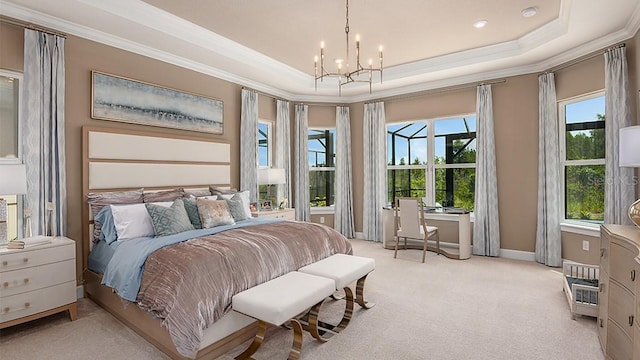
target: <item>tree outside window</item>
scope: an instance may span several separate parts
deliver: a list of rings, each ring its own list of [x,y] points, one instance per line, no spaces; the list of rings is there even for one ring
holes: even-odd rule
[[[559,112],[561,137],[564,141],[561,144],[561,159],[564,172],[564,219],[573,220],[597,223],[602,223],[604,219],[605,155],[605,97],[603,91],[567,101],[561,103]]]
[[[258,168],[267,168],[271,166],[272,142],[272,124],[271,122],[259,120],[258,123]],[[267,197],[268,191],[267,185],[259,185],[259,199],[264,199]]]
[[[309,177],[310,207],[328,207],[335,205],[335,167],[336,145],[336,136],[335,129],[308,129],[308,147]]]
[[[397,197],[425,197],[428,204],[461,207],[470,210],[474,209],[476,142],[476,120],[474,115],[462,117],[430,120],[388,125],[387,130],[388,164],[387,168],[388,192],[388,202],[393,203]]]

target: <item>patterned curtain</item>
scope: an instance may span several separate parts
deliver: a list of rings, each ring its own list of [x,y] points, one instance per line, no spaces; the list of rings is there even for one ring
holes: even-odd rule
[[[535,257],[536,261],[549,266],[562,267],[561,238],[560,222],[561,216],[560,212],[562,197],[560,186],[561,180],[559,148],[559,120],[557,114],[557,108],[554,73],[539,75],[539,137],[538,160],[538,192],[537,223]]]
[[[480,85],[477,89],[477,102],[476,106],[477,118],[477,150],[475,204],[475,219],[473,231],[473,251],[474,255],[499,256],[500,248],[499,216],[498,207],[495,150],[491,85]]]
[[[296,132],[295,143],[295,170],[294,174],[295,194],[295,207],[296,219],[300,221],[310,221],[309,179],[308,158],[308,105],[300,104],[295,104],[295,111]]]
[[[24,44],[24,100],[22,105],[23,123],[23,151],[27,174],[27,193],[25,197],[25,209],[30,209],[34,236],[47,233],[47,225],[51,224],[49,233],[56,235],[66,235],[67,208],[65,154],[65,77],[64,38],[32,30],[25,29]],[[51,215],[48,220],[47,211],[51,209]]]
[[[353,201],[352,180],[352,172],[351,149],[350,150],[351,138],[349,107],[338,106],[336,109],[336,123],[337,155],[335,181],[336,190],[334,228],[348,238],[353,238],[355,234],[354,229]]]
[[[387,191],[386,174],[386,142],[385,111],[383,102],[377,102],[375,103],[365,104],[364,119],[364,187],[363,198],[363,231],[365,239],[380,242],[382,241],[382,209],[386,202]]]
[[[628,216],[627,209],[634,201],[634,177],[633,168],[619,168],[619,130],[624,127],[631,126],[630,99],[628,72],[625,47],[608,50],[605,54],[605,112],[606,116],[605,127],[605,171],[606,179],[611,179],[615,181],[605,181],[605,214],[604,219],[605,223],[620,224],[631,224]]]
[[[250,198],[252,202],[258,201],[257,166],[258,142],[257,138],[258,124],[258,105],[257,92],[242,88],[241,120],[240,133],[242,141],[240,141],[240,190],[250,190]]]
[[[290,120],[289,101],[277,100],[277,111],[275,135],[275,167],[284,169],[286,182],[285,184],[278,185],[277,196],[278,201],[283,198],[285,198],[291,201],[290,195],[291,193],[291,171],[290,148]]]

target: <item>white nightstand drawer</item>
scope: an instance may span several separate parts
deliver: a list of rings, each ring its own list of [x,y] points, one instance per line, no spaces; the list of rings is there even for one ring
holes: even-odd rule
[[[71,259],[63,261],[19,270],[0,272],[0,297],[4,297],[26,292],[71,281],[75,281],[75,261]]]
[[[55,243],[19,250],[10,250],[4,249],[0,254],[0,272],[15,270],[72,259],[75,259],[75,244],[70,241],[62,245]]]
[[[76,301],[76,280],[33,291],[0,298],[0,323],[16,319],[72,303]]]

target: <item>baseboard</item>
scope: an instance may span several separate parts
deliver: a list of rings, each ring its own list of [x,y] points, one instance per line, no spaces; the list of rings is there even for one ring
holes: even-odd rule
[[[78,287],[77,285],[77,299],[80,299],[84,297],[84,290],[83,285],[79,285]]]
[[[533,252],[523,251],[504,249],[500,249],[500,253],[499,257],[507,258],[510,259],[530,261],[535,261],[535,253]]]

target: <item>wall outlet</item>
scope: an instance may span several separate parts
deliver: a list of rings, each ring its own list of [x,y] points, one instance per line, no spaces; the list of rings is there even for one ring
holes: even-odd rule
[[[322,215],[320,218],[320,223],[323,224],[325,223],[325,219]]]
[[[589,240],[583,240],[582,245],[582,249],[585,251],[589,251]]]

